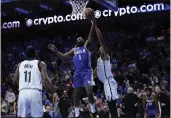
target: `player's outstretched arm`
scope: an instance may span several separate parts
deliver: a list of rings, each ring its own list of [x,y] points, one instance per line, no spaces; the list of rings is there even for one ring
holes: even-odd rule
[[[54,52],[56,52],[54,53],[58,56],[57,57],[63,60],[67,59],[71,59],[74,55],[74,50],[72,49],[68,52],[64,54],[59,51],[58,50],[55,46],[54,44],[50,44],[49,43],[48,48]]]
[[[41,62],[40,65],[40,69],[42,77],[44,81],[46,87],[53,93],[57,92],[56,91],[56,90],[53,85],[50,81],[48,76],[47,73],[47,68],[45,63],[43,62]]]
[[[103,49],[106,53],[107,52],[107,48],[105,43],[101,32],[99,28],[96,26],[95,28],[98,39],[100,43],[100,45]]]
[[[20,62],[17,66],[16,70],[15,71],[13,83],[14,85],[17,84],[18,84],[19,78],[19,70]]]
[[[85,45],[87,47],[89,47],[89,43],[90,45],[92,41],[93,40],[95,31],[96,21],[94,14],[92,17],[91,23],[92,23],[90,31],[88,36],[88,40],[86,40]]]

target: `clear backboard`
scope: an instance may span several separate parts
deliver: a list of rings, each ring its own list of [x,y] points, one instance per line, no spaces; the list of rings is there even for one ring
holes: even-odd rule
[[[115,11],[118,10],[118,0],[91,0],[94,1],[100,4],[108,9]]]

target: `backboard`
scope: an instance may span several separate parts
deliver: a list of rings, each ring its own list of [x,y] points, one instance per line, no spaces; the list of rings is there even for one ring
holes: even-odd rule
[[[92,0],[100,4],[108,9],[115,11],[118,10],[118,0]]]

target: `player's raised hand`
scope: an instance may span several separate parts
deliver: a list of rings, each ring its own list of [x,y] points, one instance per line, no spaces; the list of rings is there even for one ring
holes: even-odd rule
[[[93,11],[92,18],[90,19],[95,20],[95,13],[93,9]]]
[[[84,14],[86,19],[92,19],[93,16],[94,18],[94,10],[90,8],[85,8],[84,13],[82,14]]]
[[[54,53],[56,49],[57,49],[55,45],[53,44],[49,44],[48,47],[48,49],[52,50]]]
[[[96,25],[96,19],[94,14],[93,13],[91,21],[92,25],[94,25],[92,24]]]

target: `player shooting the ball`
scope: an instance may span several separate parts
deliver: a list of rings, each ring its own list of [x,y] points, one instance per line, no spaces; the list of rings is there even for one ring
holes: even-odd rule
[[[92,89],[93,83],[93,71],[91,65],[91,54],[89,48],[92,41],[95,30],[96,23],[95,19],[94,12],[91,8],[86,8],[85,10],[85,14],[86,18],[91,18],[91,22],[92,24],[88,38],[89,39],[85,41],[83,38],[84,37],[78,37],[76,40],[76,47],[71,49],[70,51],[64,54],[59,51],[55,46],[56,45],[51,44],[47,47],[50,49],[54,52],[57,56],[58,57],[63,60],[68,59],[73,59],[74,63],[75,70],[73,82],[74,90],[74,95],[75,113],[75,118],[81,118],[79,110],[81,109],[79,108],[80,102],[80,98],[82,87],[85,87],[88,98],[90,104],[91,114],[92,117],[95,118],[96,116],[95,111],[96,113],[95,106],[95,102]]]
[[[99,57],[97,61],[97,67],[94,71],[94,77],[98,77],[98,78],[104,85],[104,90],[106,98],[108,101],[109,110],[111,114],[111,116],[113,118],[117,118],[117,111],[116,104],[117,100],[119,97],[118,98],[117,88],[117,84],[113,76],[111,69],[110,57],[108,51],[107,47],[103,39],[102,33],[101,32],[97,26],[96,24],[95,28],[97,36],[99,40],[101,48],[100,46],[99,51]]]

